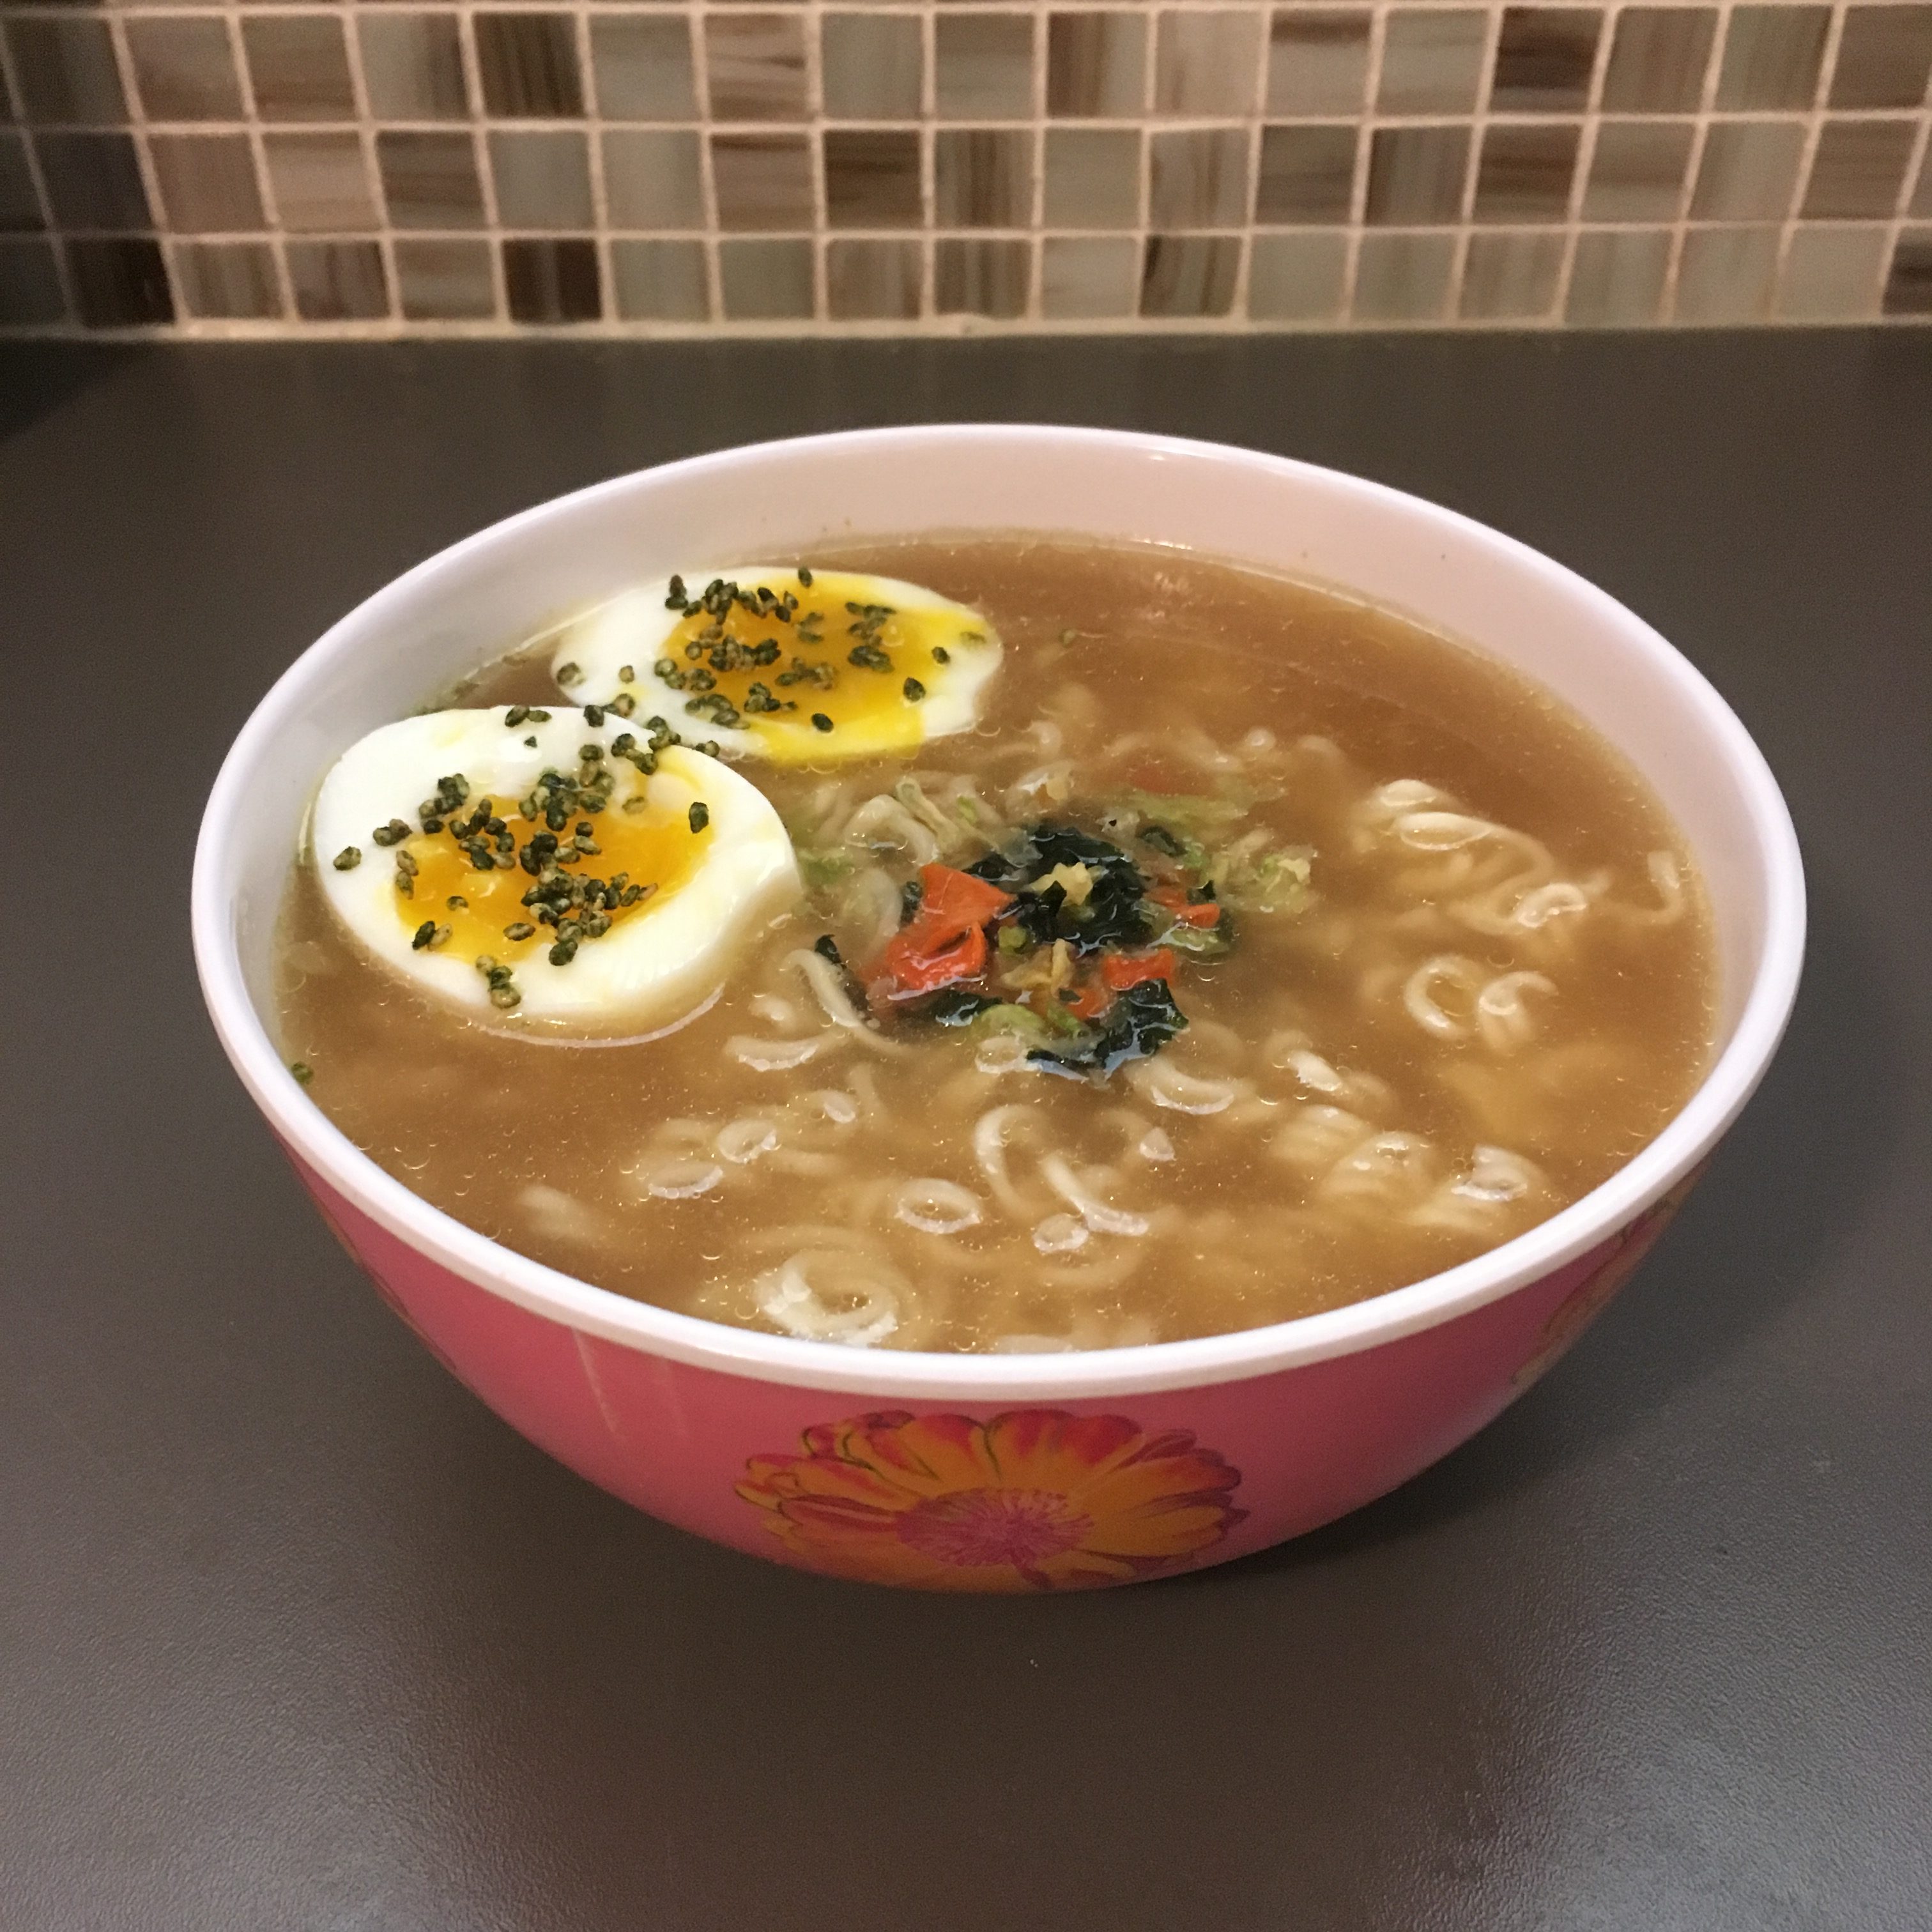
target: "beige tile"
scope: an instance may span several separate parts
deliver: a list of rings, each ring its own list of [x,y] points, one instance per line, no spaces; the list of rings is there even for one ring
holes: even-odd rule
[[[348,61],[343,21],[338,14],[267,15],[243,18],[242,28],[247,67],[256,112],[264,122],[353,121],[358,110]]]
[[[1780,220],[1790,208],[1804,138],[1803,124],[1796,121],[1715,122],[1708,129],[1692,200],[1691,215],[1698,220]]]
[[[1327,322],[1335,320],[1340,312],[1347,266],[1347,237],[1340,232],[1322,231],[1256,236],[1251,244],[1248,308],[1251,318],[1264,322]]]
[[[1492,123],[1484,133],[1472,218],[1480,223],[1528,223],[1562,220],[1567,214],[1580,141],[1580,122],[1510,123]]]
[[[176,233],[199,234],[260,230],[266,226],[252,153],[246,136],[236,134],[161,134],[150,138],[149,152],[167,225]]]
[[[1827,118],[1820,132],[1801,212],[1806,220],[1888,218],[1898,210],[1917,132],[1917,123],[1904,118],[1891,120]]]
[[[1561,230],[1479,233],[1471,237],[1464,267],[1458,312],[1465,320],[1527,322],[1547,319],[1554,308],[1562,264],[1565,238]]]
[[[704,244],[699,241],[640,240],[619,238],[610,244],[613,284],[617,315],[626,320],[698,323],[710,320],[710,300]]]
[[[934,244],[934,307],[938,314],[970,314],[1011,320],[1026,314],[1030,291],[1031,249],[1028,242],[980,238],[941,237]]]
[[[1163,11],[1157,18],[1153,108],[1156,112],[1197,116],[1236,116],[1252,112],[1258,90],[1263,17],[1258,11],[1209,9]]]
[[[1881,109],[1914,107],[1924,104],[1932,70],[1932,4],[1854,4],[1846,8],[1829,91],[1829,104],[1834,109]]]
[[[1232,308],[1240,266],[1241,243],[1237,236],[1154,234],[1148,237],[1143,262],[1140,308],[1142,316],[1166,319],[1206,319],[1227,315]]]
[[[284,309],[272,250],[266,242],[177,244],[172,250],[176,282],[188,314],[201,319],[268,320],[280,318]]]
[[[1048,128],[1045,136],[1044,220],[1048,227],[1111,228],[1138,226],[1141,209],[1142,134],[1132,129]]]
[[[1604,112],[1623,114],[1692,112],[1700,107],[1715,35],[1718,12],[1712,7],[1634,5],[1624,7],[1617,15],[1600,103]]]
[[[605,130],[602,139],[606,199],[611,225],[620,229],[692,230],[704,225],[699,136],[695,130],[620,128]]]
[[[908,320],[920,315],[923,268],[921,244],[914,240],[850,239],[831,241],[825,251],[828,313],[834,320]]]
[[[1272,16],[1264,109],[1270,116],[1357,114],[1364,105],[1371,15],[1365,9],[1276,10]]]
[[[812,156],[806,137],[801,134],[712,134],[710,138],[710,151],[718,224],[722,230],[801,231],[812,226],[814,201]],[[759,280],[763,272],[757,265],[766,257],[741,256],[748,290]]]
[[[1469,114],[1478,105],[1486,42],[1487,16],[1479,9],[1418,8],[1394,8],[1387,17],[1376,110],[1381,115]]]
[[[1371,148],[1365,219],[1371,226],[1426,226],[1453,224],[1460,218],[1468,169],[1472,130],[1466,125],[1384,128],[1375,130]],[[1399,250],[1390,254],[1391,261],[1402,256]]]
[[[936,106],[940,118],[977,120],[1029,118],[1033,112],[1034,16],[1022,14],[940,14],[935,22]]]
[[[1586,221],[1634,222],[1676,220],[1682,206],[1694,134],[1694,124],[1688,121],[1632,120],[1600,122],[1582,210]]]
[[[356,21],[370,111],[378,120],[409,121],[466,118],[470,112],[470,98],[454,13],[362,12]]]
[[[1658,319],[1667,275],[1672,237],[1665,229],[1630,229],[1612,232],[1586,232],[1579,236],[1572,265],[1565,319],[1574,326],[1628,327],[1653,322]]]
[[[148,119],[164,122],[239,119],[243,112],[242,94],[226,23],[220,16],[201,16],[140,20],[129,22],[126,32],[141,106]]]
[[[1725,111],[1805,108],[1811,105],[1816,96],[1831,17],[1831,8],[1822,5],[1777,4],[1737,6],[1730,14],[1715,97],[1715,106]]]
[[[1249,218],[1249,138],[1244,128],[1156,131],[1150,136],[1149,226],[1162,230],[1238,226]]]
[[[293,232],[338,232],[374,228],[380,221],[360,138],[352,132],[269,134],[263,141],[270,190],[280,226]]]
[[[1351,123],[1287,124],[1268,127],[1263,130],[1254,214],[1255,221],[1264,224],[1294,225],[1346,223],[1350,214],[1358,147],[1356,128]]]
[[[665,16],[627,13],[596,13],[590,17],[590,46],[598,111],[606,120],[689,121],[698,118],[689,22],[682,14]]]
[[[339,322],[386,319],[391,312],[388,277],[380,243],[372,238],[319,242],[291,242],[286,248],[287,270],[298,315],[308,322]]]
[[[587,136],[578,128],[490,129],[488,142],[500,225],[508,228],[540,230],[584,230],[594,225],[590,178]],[[692,176],[695,178],[695,136],[680,136],[690,147]]]
[[[1446,314],[1455,259],[1455,238],[1448,234],[1369,233],[1362,237],[1359,245],[1352,314],[1356,320],[1378,323],[1430,322],[1442,320]]]
[[[1053,12],[1048,18],[1047,111],[1056,118],[1118,118],[1142,112],[1146,88],[1146,19],[1136,12]]]
[[[383,130],[377,136],[377,159],[390,224],[399,228],[445,229],[481,226],[484,220],[483,200],[474,145],[470,133]]]
[[[731,321],[751,321],[809,319],[814,314],[814,299],[812,244],[802,239],[776,241],[727,241],[719,244],[719,262],[725,316]]]
[[[1760,320],[1768,313],[1777,266],[1779,230],[1773,226],[1694,229],[1686,233],[1677,284],[1675,314],[1678,320],[1706,322],[1738,322]]]
[[[1888,231],[1883,226],[1799,226],[1792,232],[1780,278],[1777,307],[1780,316],[1792,321],[1818,321],[1865,318],[1877,314],[1886,263]]]
[[[400,238],[394,245],[400,309],[406,320],[428,321],[481,320],[494,318],[497,310],[491,251],[484,241]]]
[[[856,14],[826,14],[820,22],[821,69],[824,111],[829,117],[859,120],[901,121],[919,118],[923,98],[923,54],[921,22],[914,16]]]
[[[938,130],[934,140],[934,223],[940,227],[1024,228],[1030,224],[1033,200],[1034,136],[1030,129],[944,129]]]
[[[710,113],[719,121],[802,122],[808,114],[804,23],[797,16],[776,14],[710,15],[703,22]]]
[[[1138,243],[1127,237],[1049,237],[1042,244],[1040,302],[1042,315],[1055,320],[1095,320],[1124,317],[1133,314],[1138,298],[1141,250]]]

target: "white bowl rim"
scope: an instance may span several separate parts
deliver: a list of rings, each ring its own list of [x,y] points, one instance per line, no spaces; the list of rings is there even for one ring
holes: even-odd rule
[[[1373,1348],[1444,1323],[1539,1280],[1598,1246],[1695,1170],[1736,1119],[1774,1056],[1796,996],[1804,946],[1804,887],[1798,838],[1774,776],[1744,727],[1707,680],[1654,629],[1594,584],[1513,538],[1409,493],[1298,460],[1222,444],[1136,432],[1034,424],[953,423],[850,430],[736,446],[616,476],[529,508],[448,546],[398,577],[338,621],[278,678],[238,734],[212,789],[197,842],[192,892],[193,944],[205,998],[220,1040],[244,1086],[289,1150],[394,1237],[472,1284],[574,1330],[692,1366],[795,1387],[930,1401],[1082,1400],[1244,1380]],[[1318,480],[1323,487],[1426,513],[1451,540],[1499,550],[1616,627],[1625,648],[1646,655],[1699,719],[1747,802],[1766,891],[1763,940],[1732,1037],[1690,1100],[1655,1138],[1598,1188],[1519,1237],[1437,1275],[1342,1308],[1229,1334],[1106,1350],[1012,1355],[861,1349],[736,1328],[632,1299],[550,1269],[470,1228],[412,1193],[334,1127],[289,1071],[248,993],[224,881],[228,844],[253,770],[322,667],[358,648],[358,633],[423,584],[518,532],[652,477],[664,485],[708,470],[752,465],[803,446],[964,443],[1043,437],[1143,455],[1193,458]]]

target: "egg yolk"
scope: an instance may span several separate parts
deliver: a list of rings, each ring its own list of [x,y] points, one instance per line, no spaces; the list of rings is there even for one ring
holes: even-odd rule
[[[680,724],[688,736],[709,724],[753,732],[776,760],[805,764],[830,754],[914,749],[924,740],[920,706],[945,676],[955,653],[984,647],[987,639],[953,612],[928,608],[902,610],[876,601],[876,580],[856,574],[814,573],[808,586],[791,577],[774,579],[761,596],[754,585],[727,604],[722,596],[684,616],[665,643],[655,668],[661,680],[688,694],[682,709],[698,724]]]
[[[640,791],[602,811],[573,811],[561,833],[548,833],[544,820],[526,818],[515,804],[478,796],[466,801],[457,822],[439,832],[413,834],[394,848],[414,868],[412,873],[398,858],[398,915],[418,933],[426,922],[436,928],[423,942],[464,958],[486,954],[507,965],[556,946],[563,922],[573,920],[580,943],[591,940],[659,905],[695,872],[715,833],[706,820],[694,831],[688,812],[653,806]],[[470,824],[479,805],[503,830],[493,834],[484,827],[460,844],[455,831]],[[545,897],[526,904],[526,896],[539,890]]]

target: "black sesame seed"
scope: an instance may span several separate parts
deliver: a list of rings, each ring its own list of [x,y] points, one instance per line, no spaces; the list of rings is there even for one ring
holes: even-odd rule
[[[506,714],[504,722],[506,727],[514,728],[523,723],[530,716],[529,706],[523,705],[516,705],[509,707]]]
[[[336,855],[332,863],[334,869],[344,872],[355,868],[360,863],[362,855],[359,848],[351,845],[346,847]]]
[[[518,921],[505,928],[504,937],[512,941],[520,941],[533,936],[536,928],[534,926],[526,921]]]
[[[810,722],[814,728],[820,732],[829,733],[834,729],[832,720],[827,716],[821,712],[812,713]]]
[[[554,674],[558,684],[566,687],[581,681],[584,674],[580,667],[574,662],[568,662],[556,667]]]
[[[904,682],[903,688],[904,695],[908,701],[915,703],[922,700],[926,694],[926,687],[916,679],[908,677]]]
[[[700,800],[692,802],[688,809],[688,820],[690,830],[694,835],[703,832],[710,823],[710,810],[707,804]]]
[[[824,934],[814,942],[813,950],[836,966],[843,967],[844,961],[836,942],[830,934]]]
[[[289,1070],[298,1084],[306,1088],[314,1079],[314,1069],[308,1064],[300,1060],[290,1063]]]
[[[425,950],[432,943],[436,928],[436,921],[431,919],[425,920],[416,931],[411,941],[412,950]]]
[[[798,581],[802,587],[810,588],[813,582],[813,574],[809,568],[802,565],[798,567],[796,574]]]
[[[935,662],[943,664],[950,662],[950,654],[944,646],[934,646],[932,654]]]

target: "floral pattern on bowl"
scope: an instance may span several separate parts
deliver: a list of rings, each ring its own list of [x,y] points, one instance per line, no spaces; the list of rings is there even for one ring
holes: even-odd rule
[[[1148,1434],[1130,1418],[1032,1408],[1004,1412],[982,1422],[962,1414],[880,1412],[807,1429],[802,1454],[752,1457],[737,1494],[766,1514],[766,1527],[802,1565],[848,1579],[940,1590],[1024,1593],[1102,1586],[1162,1574],[1202,1556],[1245,1516],[1228,1502],[1241,1474],[1184,1430]]]

